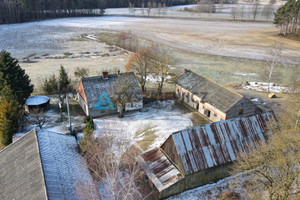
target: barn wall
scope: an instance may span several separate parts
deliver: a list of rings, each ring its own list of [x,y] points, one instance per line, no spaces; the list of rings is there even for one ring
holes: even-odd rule
[[[174,184],[160,192],[159,195],[159,199],[163,199],[168,197],[174,195],[184,192],[186,190],[185,181],[186,180],[182,179],[180,180]]]
[[[169,158],[179,169],[179,170],[183,172],[184,170],[180,159],[178,154],[177,153],[176,147],[174,143],[174,141],[172,135],[162,144],[161,148],[163,151]]]
[[[249,100],[245,98],[242,98],[241,100],[226,113],[226,119],[228,119],[238,117],[250,115],[256,114],[257,107],[256,106],[256,105]]]
[[[198,96],[194,95],[189,91],[185,89],[178,85],[176,85],[176,90],[175,92],[178,99],[184,102],[191,107],[195,109],[200,113],[210,120],[214,122],[224,120],[226,119],[226,114],[217,109],[209,104],[204,102],[201,102],[201,100]]]
[[[204,170],[188,175],[185,178],[186,190],[191,189],[210,183],[215,182],[225,177],[230,175],[229,172],[230,168],[230,164],[226,164],[228,165],[222,165]]]
[[[181,180],[167,188],[160,192],[160,199],[166,198],[170,196],[178,194],[184,191],[192,189],[206,184],[215,182],[225,177],[230,175],[229,173],[231,164],[226,164],[228,165],[222,165],[212,168],[211,168],[192,174],[186,176]]]

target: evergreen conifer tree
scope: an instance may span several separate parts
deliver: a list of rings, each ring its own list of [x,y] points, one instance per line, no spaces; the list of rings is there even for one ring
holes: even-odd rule
[[[66,72],[64,67],[61,65],[59,73],[58,82],[58,89],[60,94],[64,94],[64,95],[71,90],[70,87],[71,80],[70,79],[68,76],[67,72]]]
[[[19,66],[18,61],[18,60],[12,57],[10,53],[5,51],[6,50],[2,50],[0,53],[0,90],[1,90],[6,86],[10,89],[15,96],[17,102],[22,106],[33,91],[33,85],[30,83],[31,81],[28,76],[23,69]]]

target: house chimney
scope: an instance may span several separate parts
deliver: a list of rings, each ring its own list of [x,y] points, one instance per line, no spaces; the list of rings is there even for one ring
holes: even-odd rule
[[[108,72],[103,72],[103,79],[108,79]]]
[[[188,71],[188,69],[184,69],[184,73],[185,75]]]
[[[117,74],[119,77],[120,73],[120,70],[117,70]]]

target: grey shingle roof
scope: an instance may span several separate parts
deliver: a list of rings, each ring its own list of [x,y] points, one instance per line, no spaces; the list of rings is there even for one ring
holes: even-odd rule
[[[77,143],[74,137],[72,136],[41,130],[37,132],[33,130],[0,152],[0,199],[20,199],[25,200],[29,199],[44,200],[42,199],[57,200],[75,200],[79,198],[76,192],[77,184],[85,180],[91,183],[92,179],[90,175],[85,162],[78,152]]]
[[[103,91],[105,90],[108,95],[113,93],[114,92],[109,90],[112,90],[114,85],[118,78],[123,78],[126,73],[127,76],[125,77],[129,77],[135,87],[140,91],[140,88],[135,76],[136,75],[132,72],[129,72],[125,73],[121,73],[119,77],[117,74],[111,74],[108,79],[103,79],[103,77],[101,76],[91,77],[82,79],[82,82],[87,102],[90,108],[93,108],[102,94]],[[135,95],[136,100],[142,100],[142,96],[141,92]]]
[[[73,136],[56,133],[43,130],[39,130],[37,135],[44,174],[46,185],[48,197],[51,200],[57,200],[70,199],[77,200],[76,187],[80,180],[92,180],[86,166],[85,162],[78,152],[78,147],[75,139]]]
[[[37,140],[35,131],[32,131],[23,137],[0,152],[0,199],[17,199],[30,200],[34,199],[39,200],[47,199],[46,190],[43,173]]]
[[[216,108],[221,111],[225,113],[231,108],[239,101],[243,98],[243,96],[224,87],[207,78],[204,77],[190,70],[189,69],[186,73],[179,77],[180,78],[176,81],[176,85],[177,84],[189,91],[200,98],[204,100],[203,101],[208,103]]]

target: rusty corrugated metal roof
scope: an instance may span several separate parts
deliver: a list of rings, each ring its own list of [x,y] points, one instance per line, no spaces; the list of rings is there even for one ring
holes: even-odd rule
[[[179,175],[180,177],[180,172],[169,160],[161,151],[159,148],[156,148],[141,154],[141,156],[145,162],[146,165],[145,168],[147,174],[158,190],[162,189],[167,186],[176,182],[177,182]]]
[[[189,174],[236,160],[237,155],[242,152],[247,153],[249,147],[256,147],[260,142],[264,142],[267,138],[266,132],[267,126],[266,124],[276,120],[273,111],[254,116],[232,119],[204,125],[204,126],[195,127],[174,133],[169,137],[173,137],[177,152],[180,157],[185,173]]]

